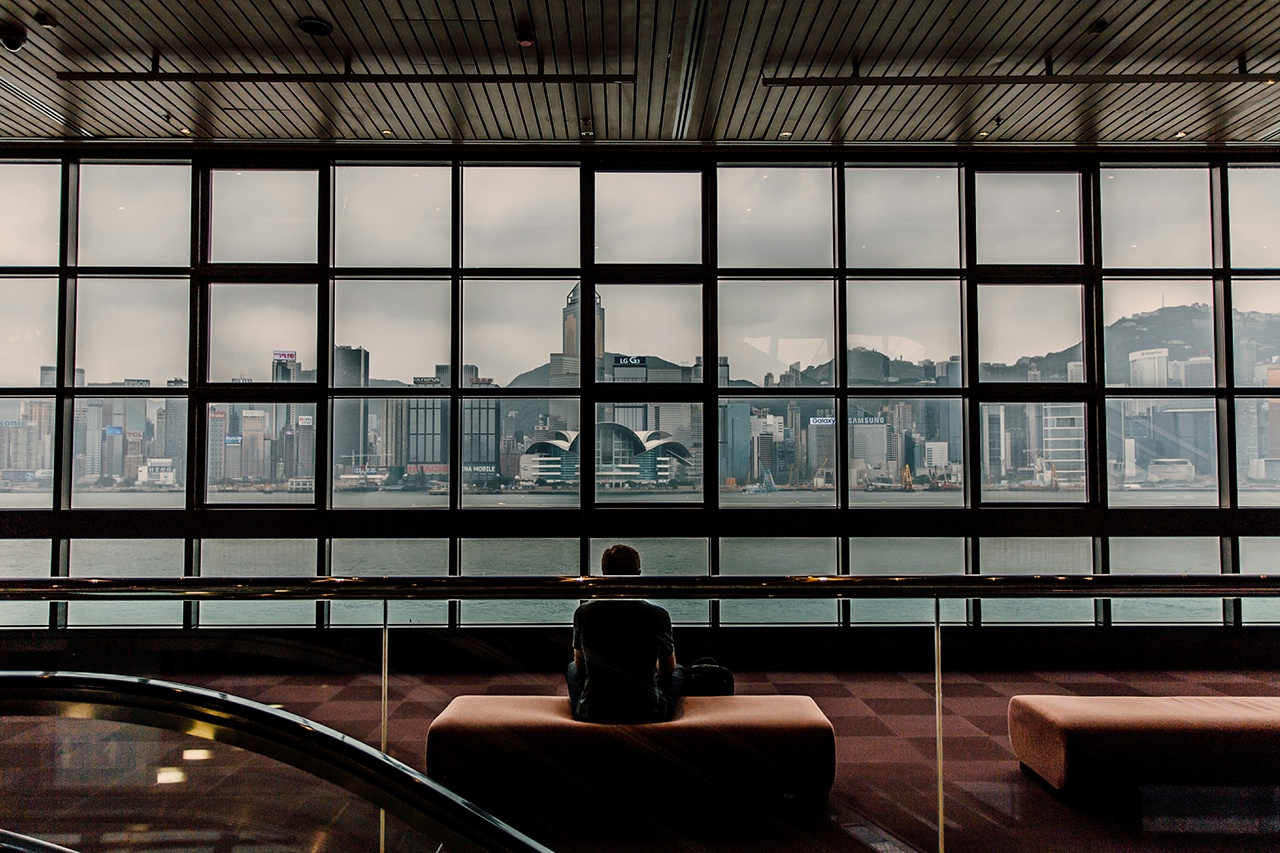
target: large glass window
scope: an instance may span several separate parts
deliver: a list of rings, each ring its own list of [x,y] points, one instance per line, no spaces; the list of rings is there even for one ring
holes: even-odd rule
[[[701,403],[636,402],[607,402],[598,404],[596,418],[595,499],[601,502],[682,503],[703,501],[701,466],[703,412]]]
[[[0,539],[0,579],[32,579],[49,578],[51,573],[51,544],[50,540],[26,539]],[[34,601],[30,602],[0,602],[0,627],[30,627],[47,628],[50,623],[50,606],[49,602]],[[8,508],[17,505],[9,501],[10,494],[0,491],[0,507]]]
[[[418,578],[448,576],[449,544],[447,539],[376,539],[333,539],[330,544],[331,575],[335,577]],[[386,603],[386,620],[388,625],[439,625],[447,623],[448,605],[444,600],[420,601],[393,600]],[[329,624],[345,626],[375,626],[383,624],[384,613],[382,601],[335,601],[330,604]]]
[[[215,382],[315,382],[317,305],[318,293],[315,285],[297,284],[220,284],[210,286],[209,380]]]
[[[851,167],[845,170],[848,266],[853,267],[958,267],[960,263],[960,235],[959,170],[954,167],[880,168]]]
[[[784,507],[797,509],[835,505],[839,499],[835,486],[837,459],[835,403],[833,398],[809,397],[799,398],[771,397],[767,398],[721,398],[719,405],[719,467],[720,475],[719,504],[725,507]]]
[[[191,260],[191,168],[186,165],[118,164],[84,164],[80,167],[79,190],[78,263],[92,266],[186,266]]]
[[[1217,539],[1210,537],[1186,537],[1168,538],[1146,537],[1111,537],[1109,543],[1110,574],[1163,574],[1188,575],[1220,573],[1220,547]],[[1207,598],[1125,598],[1112,599],[1112,623],[1200,623],[1221,624],[1223,616],[1222,600]]]
[[[1262,280],[1236,279],[1232,286],[1232,321],[1235,373],[1235,383],[1239,386],[1280,386],[1280,280],[1270,279]]]
[[[188,375],[189,282],[184,279],[80,279],[77,285],[76,359],[76,384],[161,385],[173,379],[183,383]]]
[[[1276,566],[1280,564],[1280,538],[1251,536],[1239,538],[1239,564],[1241,574],[1275,574]],[[1280,598],[1272,597],[1246,597],[1241,600],[1241,614],[1244,623],[1280,623]]]
[[[831,168],[757,167],[722,167],[717,171],[719,264],[726,267],[831,267],[834,262],[834,177]]]
[[[1091,574],[1093,570],[1092,542],[1087,538],[1043,537],[982,538],[980,545],[981,575],[1064,575]],[[1085,623],[1094,621],[1094,604],[1088,599],[1031,599],[1001,598],[981,600],[981,618],[984,623]]]
[[[590,570],[592,575],[600,575],[602,554],[615,543],[635,548],[640,555],[642,576],[654,577],[707,576],[709,569],[709,544],[706,539],[665,538],[626,538],[615,540],[592,539],[590,554]],[[692,599],[656,599],[652,602],[667,609],[674,625],[690,625],[707,624],[709,617],[708,601]]]
[[[1083,323],[1083,290],[1077,285],[984,285],[978,287],[980,380],[999,382],[1084,382],[1084,373],[1081,346]]]
[[[686,383],[702,381],[702,292],[700,287],[689,285],[650,285],[622,284],[597,286],[597,295],[597,381],[614,382],[665,382]]]
[[[1217,476],[1217,418],[1214,398],[1132,398],[1109,399],[1106,410],[1107,458],[1109,478],[1109,503],[1114,506],[1217,506],[1219,502]]]
[[[317,577],[317,560],[316,541],[310,540],[263,538],[259,539],[207,539],[200,542],[201,575],[205,577]],[[227,627],[314,626],[316,622],[316,604],[312,601],[275,601],[271,602],[227,600],[223,601],[202,601],[199,605],[199,624],[208,627]]]
[[[832,385],[834,378],[834,296],[831,281],[771,281],[723,280],[719,288],[720,384],[739,384],[738,379],[759,387],[795,385]]]
[[[465,576],[579,576],[578,539],[544,539],[508,538],[504,539],[463,539],[460,543],[461,574]],[[576,602],[552,599],[543,601],[472,600],[459,602],[462,624],[571,624]]]
[[[983,264],[1079,264],[1082,259],[1080,176],[1075,173],[999,173],[979,172],[975,177],[977,220],[977,262]]]
[[[318,197],[319,175],[313,171],[260,170],[233,170],[221,169],[212,171],[212,196],[210,260],[216,263],[314,263],[318,258]]]
[[[1205,280],[1108,280],[1104,282],[1104,344],[1107,355],[1106,376],[1108,385],[1138,387],[1213,387],[1215,383],[1213,316],[1213,283]]]
[[[49,397],[29,398],[0,398],[0,508],[50,508],[52,504],[53,467],[56,462],[54,441],[57,408],[54,399]]]
[[[450,359],[450,333],[451,299],[449,282],[440,280],[368,280],[340,279],[334,283],[333,359],[332,382],[337,387],[432,385],[443,366],[446,374]]]
[[[850,574],[888,577],[961,575],[965,573],[964,539],[919,537],[903,538],[880,538],[861,536],[850,538]],[[932,623],[935,615],[934,602],[928,599],[873,599],[855,598],[850,600],[852,624],[903,623]],[[943,599],[940,614],[943,623],[963,623],[966,619],[966,604],[964,599]]]
[[[180,397],[155,398],[138,396],[97,398],[79,396],[74,403],[73,469],[71,501],[73,508],[182,508],[185,504],[188,419],[187,399]]]
[[[962,401],[957,398],[854,398],[849,401],[848,436],[849,458],[850,505],[919,507],[964,505],[964,426]],[[825,434],[817,431],[822,426],[811,421],[809,428],[810,457],[815,456],[815,440]],[[834,450],[835,419],[831,417],[828,443]],[[834,467],[828,466],[825,476],[834,476]]]
[[[954,280],[858,280],[846,285],[846,303],[848,316],[847,373],[849,385],[932,384],[959,387],[963,384],[960,312],[961,284]]]
[[[698,263],[702,260],[701,197],[701,174],[694,172],[602,172],[596,174],[595,199],[595,258],[597,263]]]
[[[760,575],[765,576],[788,575],[805,576],[812,575],[833,576],[838,573],[838,548],[835,538],[725,538],[720,541],[721,575]],[[837,619],[837,603],[832,600],[778,599],[725,599],[720,602],[722,623],[770,623],[774,624],[835,623]]]
[[[5,307],[0,313],[0,386],[51,386],[55,384],[54,368],[57,348],[58,284],[54,278],[0,278],[0,303]]]
[[[1103,168],[1101,176],[1102,256],[1105,265],[1112,268],[1211,267],[1213,262],[1208,169],[1170,168]]]
[[[580,204],[579,169],[566,167],[466,167],[463,171],[463,260],[467,267],[576,267],[580,260],[579,216]]]
[[[61,166],[57,164],[37,163],[0,163],[0,197],[10,201],[0,205],[0,266],[53,266],[59,262],[59,227],[61,204]]]
[[[1053,502],[1083,502],[1087,500],[1087,468],[1090,456],[1084,403],[1043,401],[1023,403],[983,403],[980,410],[981,459],[973,466],[981,470],[981,496],[983,501],[993,503]]]
[[[183,576],[184,545],[181,539],[75,539],[70,544],[70,572],[72,577],[115,578],[174,578]],[[140,601],[112,601],[108,602],[74,601],[68,603],[67,624],[74,627],[181,627],[183,623],[183,601],[148,602]]]
[[[314,502],[316,452],[315,403],[275,402],[222,402],[210,404],[207,411],[206,500],[210,503],[284,504]]]
[[[341,266],[364,267],[442,267],[451,264],[452,174],[448,167],[416,166],[339,166],[334,169],[334,263]]]

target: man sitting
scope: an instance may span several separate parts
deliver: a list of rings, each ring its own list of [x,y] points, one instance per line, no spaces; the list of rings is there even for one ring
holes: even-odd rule
[[[664,608],[641,599],[608,600],[599,598],[580,605],[573,616],[573,659],[566,672],[572,712],[576,720],[606,723],[643,723],[669,720],[682,690],[684,668],[676,664],[670,616]],[[602,573],[607,576],[640,574],[640,556],[634,548],[616,544],[602,555]]]

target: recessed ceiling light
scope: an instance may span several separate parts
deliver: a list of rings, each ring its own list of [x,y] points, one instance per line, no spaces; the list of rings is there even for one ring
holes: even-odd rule
[[[327,21],[317,17],[303,17],[296,22],[299,29],[308,34],[317,37],[328,36],[332,34],[333,30],[333,25]]]
[[[978,134],[979,137],[985,137],[989,135],[988,131],[983,130],[985,131],[980,131]]]
[[[792,134],[792,131],[782,131],[778,134],[780,138],[791,138]]]
[[[1188,135],[1186,131],[1178,131],[1175,135],[1175,137],[1180,139],[1185,137]]]
[[[1276,82],[1275,81],[1274,79],[1268,79],[1264,81],[1264,85],[1272,85]]]
[[[381,134],[385,137],[389,137],[393,135],[393,131],[389,129],[382,129]]]

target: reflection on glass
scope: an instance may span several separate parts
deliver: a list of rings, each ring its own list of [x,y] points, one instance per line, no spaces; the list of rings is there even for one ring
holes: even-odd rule
[[[368,385],[372,377],[380,384],[418,384],[417,380],[432,377],[439,365],[447,365],[450,360],[450,285],[444,280],[337,280],[334,285],[334,321],[335,367],[333,382],[335,386]],[[367,351],[368,374],[356,376],[337,372],[338,348]]]
[[[1240,574],[1259,574],[1274,575],[1280,563],[1280,538],[1266,537],[1247,537],[1243,536],[1238,539]],[[1280,598],[1272,597],[1249,596],[1241,599],[1242,620],[1245,624],[1256,623],[1280,623]]]
[[[1101,176],[1102,251],[1104,264],[1109,267],[1169,268],[1174,267],[1208,267],[1213,265],[1209,170],[1204,168],[1103,168]]]
[[[21,202],[0,205],[0,266],[50,266],[59,263],[59,217],[61,206],[61,165],[54,163],[0,163],[0,198]]]
[[[1187,575],[1220,573],[1220,552],[1218,539],[1211,537],[1112,537],[1109,541],[1110,573],[1114,575],[1129,574],[1166,574]],[[1124,597],[1111,600],[1112,623],[1221,623],[1223,619],[1223,600],[1211,598],[1136,598]]]
[[[579,283],[565,280],[490,281],[472,279],[463,284],[463,356],[466,363],[461,383],[462,387],[509,386],[578,387],[581,352],[582,303]],[[595,359],[603,357],[605,314],[597,297],[595,319]]]
[[[82,164],[79,173],[78,262],[82,265],[119,266],[185,266],[190,262],[191,234],[191,167],[186,165],[126,164]]]
[[[699,502],[703,500],[702,477],[702,439],[703,409],[700,403],[619,402],[597,404],[595,479],[595,499],[600,502]],[[530,450],[550,454],[545,457],[554,470],[564,465],[562,458],[556,455],[558,445],[541,443]]]
[[[578,446],[580,401],[573,398],[468,398],[463,400],[462,423],[462,504],[467,507],[491,507],[514,508],[579,505],[579,465]],[[429,483],[435,476],[428,474]]]
[[[1215,381],[1213,327],[1213,283],[1207,280],[1105,280],[1103,294],[1104,320],[1104,348],[1107,355],[1106,376],[1108,385],[1138,387],[1214,387]]]
[[[894,538],[850,537],[850,574],[893,577],[963,575],[965,570],[964,540],[960,538]],[[930,599],[873,599],[851,598],[850,603],[852,624],[885,623],[932,623],[934,619],[934,602]],[[964,623],[966,619],[965,599],[944,599],[941,603],[941,620],[947,623]]]
[[[580,263],[580,179],[577,167],[463,167],[463,256],[465,265],[471,267],[577,267]]]
[[[340,266],[373,267],[448,266],[451,261],[450,233],[451,225],[451,171],[449,167],[411,166],[339,166],[334,169],[334,263]]]
[[[1077,285],[982,285],[978,289],[980,380],[994,382],[1059,382],[1082,383],[1084,379],[1081,341],[1083,332],[1083,289]]]
[[[903,168],[851,168],[846,168],[847,264],[852,267],[958,267],[960,263],[960,233],[959,170],[953,167]]]
[[[832,267],[834,260],[834,180],[830,168],[723,167],[718,170],[718,260],[722,267]]]
[[[469,539],[459,542],[462,576],[511,576],[526,577],[549,576],[580,576],[578,539]],[[461,624],[570,624],[577,605],[573,600],[466,600],[459,603]]]
[[[981,574],[990,576],[1021,575],[1067,575],[1092,573],[1092,541],[1086,538],[1044,537],[1032,538],[984,538],[980,544]],[[983,623],[1088,623],[1094,620],[1093,600],[1075,598],[1009,599],[985,599],[981,601],[981,618]]]
[[[173,578],[184,576],[184,542],[180,539],[72,539],[70,545],[70,577],[91,578]],[[146,602],[136,601],[73,601],[68,603],[67,619],[70,626],[165,627],[181,627],[183,622],[183,603],[179,601]]]
[[[1107,401],[1106,420],[1109,501],[1112,506],[1218,506],[1216,407],[1213,397],[1199,398],[1114,398]]]
[[[597,263],[697,263],[701,261],[701,174],[691,172],[601,172],[596,174],[595,257]]]
[[[1076,173],[1002,173],[980,172],[975,175],[977,259],[980,264],[1078,264],[1082,262],[1081,230],[1080,176]]]
[[[835,334],[834,297],[831,281],[768,281],[722,280],[719,284],[719,382],[722,386],[743,380],[759,387],[834,384],[834,342]]]
[[[316,449],[315,405],[310,403],[262,402],[224,402],[211,404],[208,408],[206,463],[206,500],[210,503],[247,503],[251,504],[310,503],[314,501]]]
[[[158,385],[176,380],[184,385],[187,374],[190,283],[184,279],[79,279],[76,290],[76,385],[119,383],[127,385]]]
[[[0,539],[0,579],[30,579],[49,578],[51,574],[51,544],[50,540],[24,539]],[[31,627],[48,628],[50,624],[50,606],[48,602],[33,601],[29,602],[0,602],[0,627]],[[12,496],[0,486],[0,507],[22,506],[8,500]]]
[[[313,577],[317,575],[316,540],[286,539],[203,539],[200,544],[201,576],[210,578],[225,577],[273,578]],[[314,601],[271,601],[211,600],[199,602],[199,624],[206,627],[277,626],[314,626],[316,622],[316,607]]]
[[[1272,367],[1280,372],[1280,280],[1253,280],[1236,278],[1233,282],[1231,291],[1235,381],[1238,386],[1263,386],[1280,385],[1280,373],[1272,374]]]
[[[617,540],[592,539],[590,546],[590,567],[592,575],[600,575],[602,554],[616,543],[632,547],[640,554],[642,575],[650,577],[685,576],[707,577],[709,570],[709,543],[704,539],[670,538],[626,538]],[[707,624],[709,617],[708,601],[704,600],[686,599],[652,599],[654,603],[667,609],[674,624]],[[682,661],[687,664],[693,661]]]
[[[838,574],[838,543],[834,537],[822,538],[789,537],[785,538],[722,538],[720,542],[720,574],[750,576],[833,576]],[[838,603],[833,599],[723,599],[720,603],[721,622],[725,624],[742,623],[816,623],[835,624],[838,618]]]
[[[1238,500],[1240,506],[1280,506],[1280,400],[1268,398],[1238,398],[1236,402],[1236,445]],[[1280,384],[1280,366],[1277,366],[1277,384]]]
[[[279,170],[238,170],[216,169],[211,172],[212,190],[212,214],[210,244],[210,260],[215,263],[315,263],[318,258],[318,173],[314,171]]]
[[[317,289],[313,284],[213,284],[210,288],[210,357],[209,380],[213,382],[314,382],[316,357]]]
[[[964,435],[963,408],[960,398],[866,398],[850,400],[848,432],[850,504],[873,506],[964,506]],[[818,427],[809,426],[811,442]],[[828,431],[834,440],[834,422]]]
[[[57,414],[55,400],[51,397],[33,398],[0,398],[0,508],[50,508],[52,504],[52,487],[55,447],[53,439]]]
[[[960,328],[960,283],[955,280],[866,280],[849,282],[847,286],[848,341],[848,385],[931,384],[959,387],[962,383]]]
[[[1269,268],[1280,267],[1280,239],[1276,239],[1280,226],[1280,169],[1233,166],[1228,169],[1231,264],[1236,267]]]
[[[447,507],[449,502],[449,399],[439,397],[411,396],[391,398],[337,398],[333,399],[332,456],[333,506],[359,508],[407,507]]]
[[[837,499],[835,488],[837,459],[835,401],[829,398],[721,399],[719,403],[719,504],[726,507],[758,506],[795,507],[835,506]]]
[[[53,370],[57,349],[58,281],[52,278],[16,279],[0,278],[0,345],[0,386],[21,386],[53,385]],[[48,369],[47,382],[44,368]]]
[[[158,398],[134,397],[99,398],[77,397],[74,403],[74,450],[71,502],[73,508],[111,507],[178,508],[185,506],[188,402],[184,397]],[[186,385],[176,380],[178,388]]]
[[[602,357],[597,364],[597,381],[614,382],[698,382],[702,377],[702,292],[700,287],[689,285],[602,285],[597,287],[598,311],[597,322],[601,324],[606,313],[610,319],[607,340],[602,325],[597,334],[605,347]]]
[[[981,407],[981,498],[987,502],[1082,502],[1087,500],[1086,483],[1088,448],[1084,403],[1057,401],[1033,403],[984,403]]]
[[[333,539],[330,547],[331,575],[335,577],[376,577],[398,578],[443,577],[448,575],[449,544],[447,539]],[[448,606],[446,601],[425,601],[391,600],[387,602],[388,625],[442,625],[447,623]],[[330,624],[337,626],[358,626],[381,625],[383,621],[383,601],[335,600],[330,603]]]

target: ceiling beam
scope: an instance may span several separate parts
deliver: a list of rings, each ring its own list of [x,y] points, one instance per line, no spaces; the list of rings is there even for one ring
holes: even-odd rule
[[[236,73],[140,72],[58,72],[57,79],[66,81],[139,83],[352,84],[368,85],[385,84],[635,84],[636,74],[431,74],[366,74]]]
[[[1172,73],[1163,74],[961,75],[904,76],[786,77],[762,77],[761,82],[764,87],[913,87],[1023,85],[1041,86],[1048,85],[1134,84],[1222,84],[1259,83],[1271,86],[1279,75],[1267,73]]]

